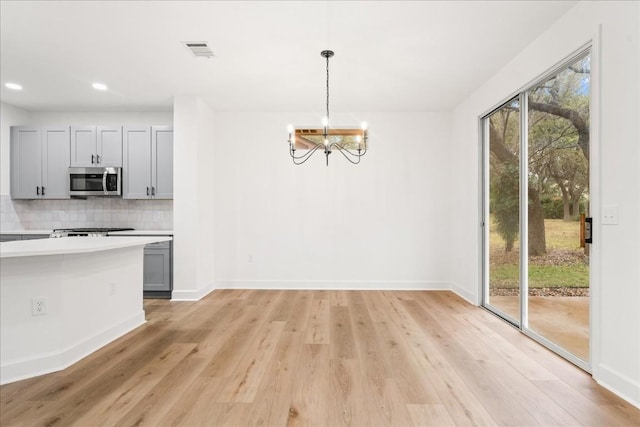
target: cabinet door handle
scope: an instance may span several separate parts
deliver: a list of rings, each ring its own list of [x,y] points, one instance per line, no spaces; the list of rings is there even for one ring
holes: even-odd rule
[[[45,188],[43,185],[41,188],[41,193],[43,197],[45,194]]]
[[[99,164],[100,164],[100,155],[96,155],[96,163]]]
[[[37,193],[38,197],[40,194],[40,187],[38,186],[36,187],[37,191],[36,189]]]
[[[146,189],[146,195],[149,196],[150,191],[148,186]]]
[[[153,185],[151,188],[151,195],[154,196],[155,194],[155,188]]]
[[[91,158],[91,163],[94,164],[94,156],[92,153]]]

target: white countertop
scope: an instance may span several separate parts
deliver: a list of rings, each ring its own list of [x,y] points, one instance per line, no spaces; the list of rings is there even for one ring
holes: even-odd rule
[[[116,236],[166,236],[172,236],[175,232],[172,230],[132,230],[128,231],[109,232],[109,235]],[[0,234],[5,235],[48,235],[52,233],[52,230],[0,230]]]
[[[0,230],[0,234],[5,235],[48,235],[53,231],[51,230]]]
[[[172,240],[170,236],[144,237],[122,236],[117,238],[103,237],[70,237],[15,241],[0,243],[0,258],[9,258],[37,256],[89,253],[138,246],[142,246],[151,243]]]
[[[111,236],[166,236],[171,236],[174,234],[173,230],[131,230],[129,231],[125,231],[111,232],[107,233]]]

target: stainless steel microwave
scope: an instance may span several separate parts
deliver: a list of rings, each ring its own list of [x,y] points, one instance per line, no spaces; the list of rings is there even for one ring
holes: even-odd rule
[[[118,167],[71,167],[69,170],[69,188],[70,196],[121,196],[122,192],[122,170]]]

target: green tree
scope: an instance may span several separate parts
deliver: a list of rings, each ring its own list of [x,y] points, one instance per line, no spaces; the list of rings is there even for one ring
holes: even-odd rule
[[[528,247],[530,255],[540,255],[546,253],[546,242],[541,195],[545,192],[555,192],[560,198],[565,190],[567,199],[572,206],[578,206],[583,192],[587,189],[589,150],[589,57],[580,60],[532,89],[528,93],[529,118],[528,129],[529,164],[528,209]],[[518,110],[518,104],[513,102],[491,115],[489,133],[492,164],[492,176],[496,177],[492,186],[504,181],[505,185],[511,185],[510,181],[514,176],[510,168],[519,169],[518,138],[511,135],[518,126],[517,114],[509,114]],[[503,215],[517,203],[517,193],[508,190],[492,192],[490,196],[494,215],[498,213],[496,209],[503,209]],[[517,223],[503,219],[498,231],[507,243],[517,231]],[[508,200],[497,200],[498,195]],[[575,154],[581,152],[581,158]]]
[[[496,230],[501,237],[505,240],[505,251],[509,252],[513,249],[514,243],[519,234],[519,172],[518,168],[510,164],[506,164],[495,176],[491,186],[491,196],[494,201],[493,208],[494,218],[496,225]]]

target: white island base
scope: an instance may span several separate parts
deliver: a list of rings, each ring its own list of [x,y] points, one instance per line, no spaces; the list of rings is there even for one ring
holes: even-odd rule
[[[143,252],[145,244],[171,239],[167,237],[85,237],[67,237],[69,238],[34,240],[2,243],[0,267],[0,385],[63,369],[144,323],[145,317],[143,306]],[[34,313],[33,305],[37,300],[44,301],[44,314]]]

